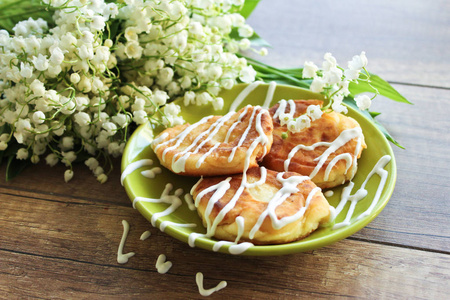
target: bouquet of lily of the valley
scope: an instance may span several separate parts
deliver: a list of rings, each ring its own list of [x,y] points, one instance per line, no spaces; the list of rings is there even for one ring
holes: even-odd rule
[[[364,52],[354,57],[345,68],[339,67],[331,54],[326,54],[322,69],[307,61],[304,68],[281,70],[264,64],[243,55],[266,54],[262,41],[245,20],[259,1],[227,0],[129,0],[117,1],[95,0],[7,0],[0,4],[0,62],[0,158],[7,160],[7,179],[12,177],[30,162],[37,163],[43,158],[50,166],[60,162],[68,166],[63,178],[68,182],[73,176],[72,163],[83,160],[100,182],[104,183],[111,168],[111,158],[120,156],[131,133],[137,125],[150,122],[168,127],[183,123],[179,107],[171,101],[182,96],[186,105],[202,105],[210,103],[220,110],[224,100],[217,96],[222,89],[229,89],[239,82],[248,83],[257,79],[281,82],[307,88],[322,94],[329,100],[327,106],[313,110],[298,118],[285,121],[291,131],[298,131],[305,127],[326,108],[345,113],[344,102],[359,108],[373,121],[376,114],[367,112],[372,98],[361,92],[381,94],[397,101],[408,102],[386,82],[366,70],[367,61]],[[388,133],[383,132],[395,143]]]

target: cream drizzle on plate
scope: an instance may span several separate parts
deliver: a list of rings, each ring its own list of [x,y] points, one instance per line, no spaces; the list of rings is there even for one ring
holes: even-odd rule
[[[334,225],[332,229],[337,229],[351,224],[351,219],[354,213],[355,207],[358,202],[366,197],[368,193],[365,187],[367,183],[373,175],[377,174],[380,178],[380,182],[377,188],[377,190],[371,204],[368,209],[359,215],[355,220],[359,220],[367,216],[371,213],[378,202],[385,185],[388,176],[388,172],[383,168],[391,161],[391,156],[387,155],[381,157],[364,181],[359,189],[353,194],[351,194],[354,184],[351,180],[349,183],[343,190],[341,196],[341,200],[336,209],[336,215],[339,215],[342,210],[347,203],[350,202],[350,206],[347,213],[346,218],[341,222]]]
[[[152,214],[151,221],[152,226],[156,227],[156,220],[172,213],[182,205],[182,201],[180,197],[183,193],[183,189],[177,189],[171,196],[170,193],[174,187],[171,183],[167,183],[165,187],[160,197],[161,198],[154,198],[138,197],[134,198],[133,203],[133,208],[136,208],[136,204],[139,202],[156,203],[164,203],[170,205],[164,211]],[[195,227],[197,224],[192,224],[176,223],[172,222],[168,223],[163,223],[163,221],[160,225],[160,230],[164,231],[167,225],[172,225],[186,227]]]
[[[140,168],[145,166],[149,166],[153,164],[153,160],[151,159],[142,159],[137,161],[136,161],[129,164],[123,171],[121,175],[121,184],[123,185],[125,179],[128,175],[132,173],[136,170]]]

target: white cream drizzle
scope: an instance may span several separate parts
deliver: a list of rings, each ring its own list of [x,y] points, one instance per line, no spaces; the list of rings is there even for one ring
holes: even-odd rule
[[[213,249],[215,252],[219,251],[221,247],[225,245],[229,245],[229,246],[228,250],[230,254],[237,255],[241,254],[251,247],[255,245],[254,244],[249,242],[245,242],[238,244],[238,243],[242,236],[244,231],[244,224],[245,220],[242,216],[238,216],[235,220],[236,223],[238,227],[238,233],[236,238],[234,242],[226,241],[219,241],[214,244]]]
[[[163,274],[167,273],[172,266],[172,262],[168,261],[166,261],[166,257],[164,254],[160,254],[157,259],[157,261],[155,266],[158,272],[158,273]]]
[[[203,280],[204,278],[203,273],[199,272],[196,275],[196,282],[198,287],[199,293],[203,296],[209,296],[215,292],[216,292],[226,287],[227,286],[227,282],[225,281],[221,281],[217,286],[207,290],[203,288]]]
[[[138,169],[142,167],[151,165],[153,164],[153,160],[149,159],[143,159],[136,161],[129,164],[124,170],[121,175],[121,183],[123,186],[123,183],[126,177],[133,172]]]
[[[281,116],[282,118],[282,115],[285,115],[290,119],[294,118],[296,107],[295,102],[291,99],[287,101],[284,99],[283,99],[279,101],[279,106],[277,110],[275,112],[273,116],[273,119],[279,118],[280,120],[280,123],[283,124],[283,120],[280,119]],[[286,107],[289,103],[289,111],[290,112],[286,113]]]
[[[141,171],[141,173],[144,177],[152,179],[156,177],[157,174],[161,174],[162,173],[162,169],[159,167],[154,167],[153,169]]]
[[[151,232],[150,231],[146,231],[142,233],[140,237],[140,240],[143,241],[147,239],[151,236]]]
[[[355,220],[359,220],[369,215],[372,211],[378,202],[385,185],[388,176],[388,172],[383,168],[391,161],[391,156],[387,155],[381,157],[364,181],[359,189],[352,195],[351,192],[355,184],[351,180],[349,183],[343,190],[341,196],[341,200],[336,209],[336,216],[340,214],[347,203],[350,202],[350,206],[347,213],[346,218],[341,222],[334,225],[332,229],[337,229],[351,224],[351,219],[353,215],[355,207],[358,202],[366,197],[368,193],[365,187],[367,183],[374,174],[380,175],[380,182],[377,188],[377,190],[371,204],[367,210],[359,215]]]
[[[156,220],[165,216],[169,215],[178,209],[182,205],[182,201],[180,197],[183,193],[182,189],[176,189],[173,195],[168,194],[174,189],[172,184],[168,183],[165,187],[160,197],[161,198],[156,198],[136,197],[133,201],[133,208],[136,208],[136,204],[139,202],[156,203],[164,203],[170,205],[164,211],[152,214],[151,222],[152,226],[156,227]],[[177,223],[169,221],[162,221],[159,228],[163,233],[167,226],[190,227],[196,227],[196,224],[190,223]]]
[[[117,257],[117,262],[121,264],[127,263],[129,259],[130,258],[136,254],[134,252],[130,252],[125,254],[124,255],[123,250],[125,243],[129,230],[129,224],[126,220],[122,220],[123,230],[123,232],[121,240],[118,248]]]
[[[362,131],[360,127],[354,127],[356,128],[347,129],[341,132],[341,134],[332,142],[319,142],[309,146],[307,146],[300,144],[293,148],[290,152],[287,158],[284,163],[284,167],[285,171],[288,171],[291,160],[300,149],[305,150],[313,150],[317,147],[322,146],[326,146],[328,147],[319,157],[315,158],[315,161],[319,160],[316,166],[309,176],[310,178],[314,178],[327,160],[330,155],[350,141],[357,137],[358,140],[355,152],[357,154],[352,156],[347,153],[336,156],[330,163],[325,172],[325,180],[327,180],[332,167],[337,163],[337,161],[342,159],[346,160],[346,169],[345,174],[352,165],[352,178],[354,175],[356,170],[357,164],[357,155],[359,153],[361,146],[362,135]]]
[[[324,195],[326,197],[330,197],[334,195],[334,191],[333,190],[329,190],[325,192]]]
[[[257,88],[261,83],[264,83],[261,81],[257,81],[250,84],[245,88],[241,91],[241,92],[235,99],[232,103],[230,107],[229,112],[233,112],[236,111],[239,106],[251,92]]]
[[[273,81],[269,83],[268,89],[264,103],[262,107],[268,109],[273,99],[274,94],[276,87],[277,83]]]
[[[346,169],[344,174],[346,174],[352,165],[352,179],[355,174],[357,165],[357,156],[360,151],[363,135],[360,127],[356,127],[354,128],[345,130],[332,142],[319,142],[309,146],[307,146],[300,144],[292,149],[284,163],[284,169],[287,173],[289,166],[292,159],[299,150],[306,150],[311,151],[320,146],[325,146],[329,148],[321,155],[314,160],[319,161],[314,169],[309,176],[310,178],[314,178],[327,160],[330,155],[354,138],[358,138],[354,156],[348,153],[344,153],[336,156],[328,165],[325,171],[324,180],[328,180],[330,172],[337,162],[342,159],[346,161]],[[296,109],[295,101],[291,100],[286,101],[285,99],[279,101],[279,106],[274,114],[273,119],[279,118],[281,123],[284,115],[290,119],[294,117]],[[289,105],[289,112],[286,112],[287,105]]]
[[[194,204],[192,196],[189,194],[185,194],[184,199],[185,201],[188,206],[189,210],[194,211],[196,210],[196,208]]]
[[[179,207],[182,205],[182,201],[180,197],[184,191],[181,189],[177,189],[172,196],[168,193],[173,189],[173,184],[167,183],[162,193],[160,198],[154,198],[136,197],[133,201],[133,208],[136,208],[136,204],[139,202],[158,203],[162,203],[169,204],[168,208],[161,212],[152,214],[151,223],[155,228],[157,219],[168,215],[175,211]]]
[[[159,228],[162,232],[164,232],[167,226],[174,226],[179,227],[192,228],[197,226],[196,224],[192,223],[178,223],[170,221],[162,221]]]
[[[202,237],[206,237],[206,235],[201,233],[199,233],[193,232],[189,234],[188,241],[188,245],[191,247],[195,247],[195,242],[198,238]]]

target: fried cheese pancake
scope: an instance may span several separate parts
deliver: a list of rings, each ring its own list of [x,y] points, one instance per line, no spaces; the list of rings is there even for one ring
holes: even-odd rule
[[[212,176],[241,173],[250,167],[254,167],[268,152],[272,144],[273,123],[268,111],[258,106],[249,105],[236,112],[231,112],[223,116],[209,116],[192,125],[186,124],[167,129],[157,136],[152,144],[155,153],[163,166],[178,174],[193,176]]]
[[[224,176],[216,177],[204,177],[192,188],[191,193],[194,199],[197,210],[207,230],[207,236],[213,236],[221,240],[236,241],[247,241],[257,244],[279,244],[294,241],[307,236],[313,231],[317,229],[319,225],[328,222],[330,215],[330,206],[320,190],[308,177],[292,172],[280,173],[260,167],[250,168],[246,173],[228,177]]]
[[[288,113],[295,109],[294,118],[306,113],[308,105],[322,105],[322,101],[318,100],[283,100],[268,110],[273,118],[274,127],[273,136],[273,143],[270,153],[264,157],[263,165],[270,169],[278,171],[291,171],[310,176],[312,181],[321,188],[332,188],[352,179],[356,172],[357,166],[357,160],[366,146],[360,125],[353,118],[334,112],[323,113],[322,117],[312,122],[310,127],[295,133],[289,132],[286,138],[282,139],[288,130],[286,125],[282,126],[279,119],[280,111]]]

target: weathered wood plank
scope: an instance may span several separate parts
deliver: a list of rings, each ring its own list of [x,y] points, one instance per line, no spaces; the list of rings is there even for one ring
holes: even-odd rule
[[[257,258],[227,256],[191,248],[152,228],[152,236],[146,241],[139,241],[140,234],[150,228],[150,224],[130,207],[87,201],[81,199],[13,190],[4,188],[0,190],[1,229],[0,247],[1,251],[0,292],[5,294],[14,293],[20,297],[54,297],[58,298],[121,295],[117,297],[158,296],[175,297],[181,294],[189,298],[198,297],[193,277],[197,271],[205,272],[206,286],[216,284],[221,280],[228,280],[228,288],[218,293],[217,297],[258,297],[270,294],[285,298],[307,296],[326,298],[332,296],[377,298],[382,297],[395,297],[440,298],[449,292],[446,283],[450,275],[449,255],[440,254],[348,240],[311,252],[281,257]],[[124,251],[137,253],[125,266],[116,263],[116,254],[122,231],[121,219],[129,220],[131,228]],[[175,264],[165,277],[155,272],[156,257],[162,252]]]
[[[361,238],[424,248],[428,248],[431,243],[434,249],[450,252],[450,204],[449,200],[450,190],[450,154],[448,150],[450,146],[450,120],[449,116],[450,91],[413,87],[396,86],[395,87],[407,97],[413,100],[414,105],[405,105],[382,99],[377,99],[374,104],[374,110],[384,112],[378,118],[400,142],[407,149],[403,150],[393,146],[398,168],[398,175],[396,187],[393,195],[385,210],[378,216],[376,220],[355,236]]]
[[[329,0],[313,3],[290,0],[281,0],[277,1],[261,1],[249,19],[249,22],[258,33],[273,46],[264,61],[276,66],[289,68],[303,66],[306,60],[320,64],[324,53],[331,51],[344,68],[351,57],[365,50],[369,61],[369,70],[391,81],[450,87],[450,59],[443,54],[450,46],[450,3],[444,0],[434,1],[419,0],[415,1],[404,0],[400,1],[380,0],[363,2],[356,0],[335,1]]]
[[[407,299],[415,298],[426,299],[444,299],[450,291],[448,284],[450,276],[448,255],[406,249],[345,240],[334,245],[312,252],[280,257],[237,257],[227,256],[188,249],[183,253],[167,257],[174,264],[167,274],[158,274],[153,264],[145,264],[138,270],[124,266],[95,264],[72,260],[0,250],[0,296],[23,298],[27,297],[50,298],[100,298],[105,296],[124,299],[137,298],[200,298],[195,283],[195,272],[202,271],[205,276],[205,288],[212,287],[222,280],[226,280],[228,284],[226,288],[213,295],[219,298],[278,298],[311,297],[323,299],[333,296],[344,297],[384,298]],[[140,253],[155,260],[158,254],[161,252],[147,251]],[[132,260],[143,262],[141,255]]]
[[[65,167],[59,164],[51,168],[42,161],[25,169],[19,176],[7,182],[5,180],[6,164],[0,165],[0,187],[8,188],[12,190],[33,192],[64,197],[66,196],[107,203],[113,203],[127,206],[131,203],[127,197],[124,189],[120,183],[120,162],[118,159],[113,162],[114,169],[109,175],[109,179],[105,184],[100,184],[90,170],[82,163],[74,164],[74,178],[68,183],[64,183],[64,176]]]

